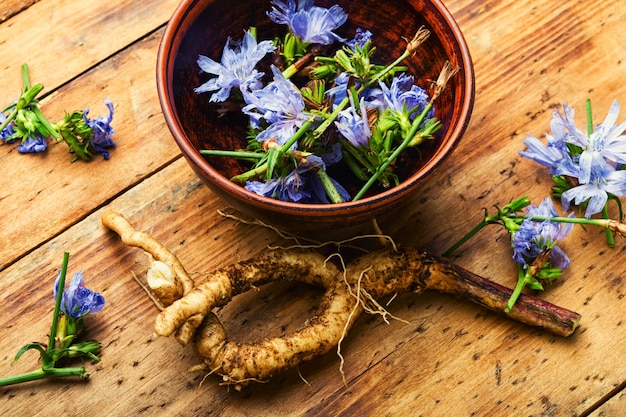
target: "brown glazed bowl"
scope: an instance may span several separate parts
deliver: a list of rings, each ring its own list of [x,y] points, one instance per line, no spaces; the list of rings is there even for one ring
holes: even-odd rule
[[[428,90],[430,83],[436,80],[445,60],[461,69],[449,83],[445,93],[435,102],[436,116],[444,125],[433,140],[420,146],[420,151],[405,165],[400,184],[394,188],[376,190],[358,201],[335,204],[302,204],[285,202],[257,195],[230,181],[230,177],[250,169],[247,165],[227,157],[204,158],[198,151],[202,149],[232,150],[246,148],[246,120],[241,114],[218,117],[214,103],[209,103],[210,94],[196,94],[193,89],[207,80],[206,74],[201,74],[196,61],[201,54],[219,61],[227,38],[241,39],[245,29],[255,25],[260,41],[284,35],[287,26],[272,23],[265,13],[271,9],[270,1],[246,0],[183,0],[175,11],[164,32],[157,59],[157,83],[159,99],[167,125],[190,166],[212,191],[235,209],[280,228],[295,232],[334,230],[364,223],[374,218],[391,212],[419,188],[420,184],[450,155],[468,125],[474,101],[474,74],[470,53],[458,25],[441,0],[364,0],[360,1],[338,0],[315,0],[315,6],[330,7],[337,3],[348,15],[348,21],[335,32],[347,38],[352,38],[357,27],[373,32],[372,42],[376,47],[375,63],[390,63],[405,50],[406,43],[422,25],[431,31],[431,35],[415,56],[404,61],[417,84]]]

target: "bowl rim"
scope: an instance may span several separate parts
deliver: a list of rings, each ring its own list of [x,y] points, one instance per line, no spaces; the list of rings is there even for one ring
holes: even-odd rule
[[[442,17],[450,30],[460,52],[458,65],[463,69],[462,73],[465,93],[460,104],[458,121],[447,134],[457,139],[447,142],[437,149],[438,158],[432,158],[425,163],[420,170],[404,180],[399,185],[362,199],[334,204],[320,204],[287,202],[256,194],[234,183],[216,170],[208,162],[187,139],[173,104],[173,99],[166,89],[167,81],[173,77],[168,71],[173,71],[168,64],[173,61],[172,42],[180,30],[180,23],[191,13],[189,7],[201,0],[181,0],[165,28],[157,53],[156,80],[158,97],[166,123],[175,141],[196,174],[205,173],[211,180],[214,187],[236,199],[261,209],[289,215],[306,215],[316,217],[324,217],[337,212],[348,210],[352,213],[367,211],[391,201],[398,201],[412,192],[417,185],[426,180],[452,152],[467,128],[473,108],[475,96],[475,77],[473,64],[469,48],[457,22],[441,0],[428,0]]]

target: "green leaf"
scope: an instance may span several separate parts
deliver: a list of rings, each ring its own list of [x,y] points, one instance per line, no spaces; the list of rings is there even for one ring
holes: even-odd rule
[[[30,343],[25,345],[19,350],[14,359],[12,363],[15,363],[26,351],[31,350],[35,350],[39,351],[43,363],[51,362],[51,358],[48,354],[45,346],[37,342],[33,342],[35,343]]]
[[[278,160],[282,155],[279,149],[273,148],[268,151],[266,178],[267,182],[272,179],[274,171],[277,165]]]

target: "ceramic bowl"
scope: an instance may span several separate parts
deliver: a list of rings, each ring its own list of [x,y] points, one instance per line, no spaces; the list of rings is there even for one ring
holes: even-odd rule
[[[246,147],[246,119],[236,114],[218,117],[214,103],[209,103],[209,94],[196,94],[193,89],[207,80],[207,75],[200,72],[197,61],[200,54],[219,61],[227,38],[241,39],[245,28],[255,26],[261,39],[269,39],[284,34],[286,27],[270,21],[266,13],[271,7],[270,3],[256,0],[184,0],[179,4],[165,30],[159,49],[157,63],[157,85],[160,102],[167,125],[190,166],[212,191],[235,209],[249,216],[290,231],[330,230],[364,223],[375,217],[392,212],[415,191],[451,153],[461,138],[469,122],[474,100],[474,74],[470,53],[457,23],[441,1],[407,0],[315,1],[316,6],[329,7],[337,3],[348,15],[348,21],[336,31],[349,39],[359,27],[373,32],[372,42],[376,45],[375,63],[389,63],[404,51],[407,42],[422,25],[431,30],[431,35],[416,55],[404,61],[418,84],[425,88],[437,77],[446,59],[460,69],[436,103],[436,115],[443,124],[435,139],[421,146],[418,157],[405,161],[400,185],[387,189],[375,189],[361,200],[336,204],[302,204],[285,202],[257,195],[228,179],[250,168],[243,163],[230,158],[218,157],[206,158],[199,153],[200,149],[240,149]]]

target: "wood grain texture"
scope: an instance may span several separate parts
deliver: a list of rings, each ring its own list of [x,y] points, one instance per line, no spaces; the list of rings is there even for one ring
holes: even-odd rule
[[[16,15],[0,28],[0,44],[5,55],[0,82],[0,91],[12,95],[19,94],[21,88],[20,67],[26,62],[31,68],[33,80],[43,84],[48,93],[60,86],[166,23],[179,1],[171,0],[151,0],[143,2],[136,2],[129,0],[106,2],[95,0],[82,0],[79,8],[75,1],[59,0],[41,0]]]
[[[400,294],[388,307],[391,313],[408,321],[384,323],[380,317],[362,315],[342,345],[347,386],[343,386],[338,355],[332,352],[270,381],[238,392],[220,386],[218,377],[185,372],[200,360],[190,347],[182,349],[173,338],[152,338],[152,323],[158,311],[131,277],[145,277],[148,258],[137,249],[124,247],[117,236],[100,226],[100,214],[109,207],[126,215],[138,229],[148,231],[176,253],[195,279],[220,266],[253,257],[271,245],[288,244],[273,231],[223,217],[216,211],[229,209],[203,186],[180,156],[162,120],[154,83],[154,65],[161,27],[178,2],[81,2],[81,8],[63,0],[42,0],[0,25],[0,45],[11,54],[1,69],[0,92],[19,92],[19,64],[30,61],[34,77],[54,93],[43,102],[45,112],[60,117],[68,106],[89,106],[95,115],[105,111],[100,101],[108,96],[117,104],[114,124],[118,145],[109,161],[70,164],[63,145],[53,146],[44,157],[18,155],[13,146],[0,146],[0,295],[0,374],[7,375],[32,369],[38,359],[31,351],[10,367],[18,348],[31,341],[45,341],[52,309],[52,284],[65,251],[70,252],[70,271],[83,270],[88,286],[103,293],[108,305],[88,322],[89,334],[104,343],[101,363],[85,365],[94,373],[87,382],[63,380],[0,388],[1,414],[20,416],[77,415],[163,416],[366,415],[467,416],[579,416],[599,401],[605,401],[591,416],[623,416],[624,391],[605,397],[626,379],[624,253],[626,242],[619,238],[614,249],[606,248],[601,230],[576,228],[563,246],[573,262],[562,278],[539,296],[582,314],[581,328],[569,339],[554,337],[485,311],[462,300],[438,294]],[[527,193],[536,202],[548,194],[551,180],[545,171],[517,154],[527,133],[541,138],[549,129],[550,113],[566,101],[576,109],[578,122],[584,125],[584,100],[591,98],[598,123],[602,120],[614,98],[626,103],[624,55],[626,33],[621,29],[626,13],[620,1],[535,2],[458,0],[445,2],[462,29],[474,58],[477,94],[472,121],[460,145],[398,217],[380,220],[380,226],[399,242],[440,253],[479,221],[483,210]],[[305,322],[320,293],[307,286],[278,283],[238,297],[220,313],[233,340],[258,340],[291,331]],[[495,227],[485,229],[455,254],[453,260],[465,268],[507,286],[514,286],[515,270],[504,232]],[[54,15],[68,18],[63,34],[44,23],[36,27],[19,44],[13,39],[34,17],[49,18]],[[35,45],[35,37],[48,37],[55,53],[39,53],[35,59],[25,45]],[[68,16],[73,13],[92,18],[85,28]],[[95,33],[115,33],[108,42],[95,42]],[[68,64],[57,65],[60,56],[68,57]],[[75,47],[79,39],[91,48]]]
[[[0,10],[0,23],[8,19],[26,9],[36,2],[38,0],[3,0],[2,7]]]
[[[6,213],[18,213],[26,206],[47,207],[47,210],[32,210],[18,223],[6,217],[0,220],[5,245],[0,248],[0,269],[22,256],[48,237],[56,235],[91,212],[94,208],[106,203],[121,191],[129,188],[179,156],[179,150],[171,138],[163,120],[154,87],[154,65],[160,32],[157,32],[91,70],[74,82],[60,89],[42,102],[42,111],[52,120],[60,120],[66,112],[89,107],[91,116],[106,114],[107,110],[101,101],[107,98],[113,100],[115,107],[114,126],[117,147],[111,151],[111,160],[105,161],[99,156],[89,165],[80,161],[72,163],[65,144],[52,142],[46,155],[19,155],[13,145],[0,146],[0,176],[19,179],[7,182],[0,192],[0,209]],[[134,68],[130,72],[123,68]]]

